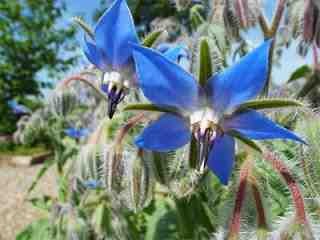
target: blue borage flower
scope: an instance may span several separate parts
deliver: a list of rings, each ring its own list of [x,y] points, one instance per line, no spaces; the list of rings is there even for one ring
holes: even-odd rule
[[[94,30],[94,39],[89,36],[85,36],[84,41],[84,52],[90,62],[103,72],[101,88],[108,96],[108,114],[111,119],[116,111],[117,106],[125,97],[128,93],[129,89],[135,85],[135,74],[132,53],[132,47],[131,43],[140,44],[135,28],[132,16],[128,6],[125,0],[115,0],[112,4],[110,8],[105,12],[99,20]],[[171,53],[167,54],[174,62],[180,55],[176,53],[179,50],[170,49]]]
[[[235,131],[245,137],[256,140],[281,138],[289,139],[303,143],[305,142],[293,133],[268,119],[262,114],[250,109],[243,111],[236,111],[239,105],[257,96],[262,90],[267,79],[270,49],[272,44],[271,40],[266,42],[243,58],[238,63],[222,72],[211,77],[205,87],[200,87],[192,76],[176,64],[168,60],[158,53],[150,49],[135,45],[133,53],[136,64],[139,85],[147,98],[156,105],[163,107],[169,107],[177,109],[179,114],[166,113],[161,115],[159,119],[153,122],[136,138],[135,142],[138,147],[148,150],[163,152],[175,150],[190,142],[192,132],[200,144],[200,151],[204,152],[205,158],[201,159],[201,170],[207,165],[220,180],[223,184],[227,184],[233,168],[235,156],[235,141],[230,133]]]
[[[102,186],[102,182],[100,180],[96,180],[90,179],[92,180],[87,180],[83,182],[84,186],[88,189],[94,190],[95,189],[101,188]]]
[[[90,62],[103,72],[103,76],[101,88],[109,97],[108,111],[109,116],[111,119],[119,102],[123,100],[128,91],[129,87],[133,85],[134,71],[132,52],[132,47],[129,42],[138,44],[139,40],[135,28],[132,16],[125,0],[115,0],[112,5],[102,16],[99,20],[94,30],[94,39],[88,36],[85,36],[84,41],[84,52]]]
[[[70,127],[72,128],[68,128],[64,130],[64,133],[68,136],[75,139],[79,139],[87,137],[90,133],[89,129],[85,128],[79,128],[81,129]]]
[[[9,102],[8,100],[8,105],[14,114],[19,115],[23,115],[31,113],[30,109],[25,106],[21,104],[19,104],[14,100],[10,100]]]

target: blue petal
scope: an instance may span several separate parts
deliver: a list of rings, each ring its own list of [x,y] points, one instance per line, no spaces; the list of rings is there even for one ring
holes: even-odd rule
[[[233,138],[225,134],[225,135],[216,138],[213,143],[213,146],[209,154],[208,160],[207,164],[210,170],[212,170],[214,174],[218,177],[222,184],[227,185],[233,169],[235,156],[235,142]]]
[[[170,48],[166,50],[163,54],[166,58],[174,62],[177,62],[178,64],[178,60],[182,57],[187,57],[188,55],[187,51],[185,46],[180,44],[175,47]]]
[[[179,66],[167,59],[156,51],[135,45],[133,53],[136,65],[136,70],[138,78],[138,83],[144,94],[150,101],[157,105],[168,106],[183,109],[192,109],[198,105],[198,99],[199,89],[197,84],[193,77]]]
[[[149,125],[135,140],[135,144],[140,148],[153,151],[164,152],[175,150],[183,146],[189,142],[191,137],[191,133],[189,129],[189,125],[187,123],[183,118],[176,115],[170,114],[163,114],[160,118]]]
[[[169,50],[172,46],[172,44],[168,43],[162,43],[158,45],[156,49],[160,52],[163,53],[164,53]]]
[[[132,46],[128,43],[137,43],[139,42],[137,34],[135,28],[134,24],[133,19],[128,6],[125,0],[116,0],[113,4],[105,13],[100,19],[95,29],[95,40],[99,48],[103,50],[108,60],[112,65],[113,67],[118,68],[122,66],[127,64],[129,60],[132,56]]]
[[[79,136],[81,137],[85,137],[89,135],[90,133],[89,129],[85,128],[80,129],[78,130],[79,132]]]
[[[284,128],[267,118],[262,114],[252,110],[248,110],[248,111],[237,114],[229,119],[226,119],[223,123],[223,129],[226,131],[235,130],[247,137],[253,139],[257,140],[272,139],[288,139],[300,142],[305,143],[303,140],[292,132]]]
[[[76,129],[72,128],[67,128],[69,129],[65,129],[64,132],[66,135],[72,138],[77,138],[78,137],[78,133]]]
[[[220,113],[222,113],[244,102],[257,96],[263,89],[266,83],[269,67],[270,49],[272,45],[272,40],[269,40],[253,51],[244,57],[236,64],[223,72],[212,77],[211,78],[208,83],[208,94],[215,110]]]
[[[92,40],[88,39],[89,38],[85,36],[84,39],[84,44],[83,49],[86,56],[91,63],[101,70],[104,71],[107,69],[109,64],[108,63],[104,54],[96,45]]]

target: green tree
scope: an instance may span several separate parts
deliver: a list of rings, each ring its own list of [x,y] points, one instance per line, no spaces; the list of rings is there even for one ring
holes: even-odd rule
[[[64,3],[52,0],[45,1],[41,0],[10,0],[10,1],[0,1],[0,105],[0,132],[11,133],[15,128],[15,124],[17,119],[10,111],[7,104],[8,100],[15,99],[28,105],[27,97],[40,95],[40,89],[50,87],[50,82],[38,79],[40,71],[45,72],[52,76],[58,72],[65,71],[76,60],[75,55],[65,53],[72,51],[77,46],[71,42],[75,33],[74,29],[65,27],[61,28],[57,27],[61,22],[61,17],[65,7]]]

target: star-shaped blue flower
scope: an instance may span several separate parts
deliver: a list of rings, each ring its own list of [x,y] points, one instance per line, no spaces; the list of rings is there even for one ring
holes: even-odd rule
[[[132,44],[140,44],[135,28],[131,12],[127,4],[126,0],[117,0],[112,3],[110,8],[105,12],[99,20],[94,30],[94,38],[85,35],[84,42],[84,52],[90,62],[103,72],[101,88],[108,96],[108,114],[111,119],[116,111],[117,106],[126,96],[130,88],[136,85],[135,81],[134,60],[132,56]],[[168,53],[168,57],[175,61],[180,55],[177,50],[169,49],[173,52]]]
[[[235,140],[230,133],[235,131],[245,137],[253,140],[272,139],[288,139],[304,143],[302,139],[290,131],[278,125],[255,110],[236,111],[239,105],[257,96],[262,90],[267,80],[270,52],[272,40],[266,42],[243,58],[236,64],[222,72],[211,77],[205,87],[200,87],[193,76],[174,63],[153,50],[139,46],[134,47],[133,55],[135,60],[139,84],[145,96],[154,104],[158,106],[176,108],[180,114],[165,113],[161,115],[159,119],[153,122],[137,137],[135,142],[138,147],[148,150],[163,152],[174,150],[187,144],[191,140],[192,132],[200,144],[207,152],[203,165],[207,165],[220,180],[223,184],[227,184],[233,168],[235,157]]]
[[[122,101],[131,85],[133,85],[134,71],[132,53],[132,46],[128,43],[134,43],[138,44],[139,42],[132,16],[128,6],[125,0],[115,0],[112,5],[102,16],[99,20],[94,30],[94,39],[86,35],[84,39],[84,52],[90,62],[103,72],[104,72],[101,88],[108,95],[109,101],[109,117],[112,117],[116,109],[117,104]]]
[[[96,180],[92,179],[90,180],[84,181],[84,185],[87,189],[91,189],[92,190],[97,189],[102,187],[102,182],[100,180]]]
[[[79,139],[87,137],[90,133],[89,129],[85,128],[78,128],[80,129],[71,127],[66,129],[65,128],[64,132],[66,135],[70,137],[78,140]]]
[[[9,102],[8,100],[8,105],[14,114],[19,115],[25,115],[31,113],[30,109],[25,106],[21,104],[17,103],[18,102],[14,100],[10,100]]]

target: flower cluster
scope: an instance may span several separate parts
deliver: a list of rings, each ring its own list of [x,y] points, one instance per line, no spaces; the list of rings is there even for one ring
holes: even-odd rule
[[[209,78],[205,86],[200,86],[195,78],[189,72],[187,49],[183,44],[173,48],[163,45],[158,47],[158,51],[142,46],[137,36],[131,14],[125,0],[117,0],[101,18],[96,26],[93,38],[85,36],[85,53],[90,61],[103,72],[101,88],[109,97],[109,117],[113,116],[117,105],[124,97],[131,86],[138,86],[148,100],[160,108],[172,109],[172,112],[162,114],[159,119],[153,122],[137,137],[135,142],[138,147],[147,150],[162,152],[175,150],[187,144],[194,137],[198,143],[200,170],[202,171],[208,166],[220,180],[223,184],[227,184],[231,174],[235,159],[235,141],[233,135],[237,134],[249,139],[259,140],[280,138],[293,140],[301,143],[305,142],[293,133],[270,120],[256,110],[239,108],[240,105],[258,96],[265,86],[269,70],[270,50],[273,44],[272,40],[267,41],[244,57],[236,64],[222,72],[214,75]]]

